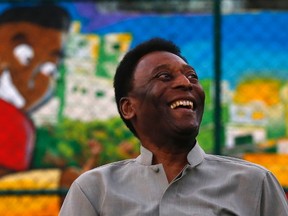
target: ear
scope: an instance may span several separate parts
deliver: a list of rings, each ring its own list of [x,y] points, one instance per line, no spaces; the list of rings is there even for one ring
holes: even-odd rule
[[[123,117],[127,120],[128,120],[132,119],[135,115],[135,111],[132,99],[128,97],[123,97],[122,99],[121,97],[119,104],[120,102],[120,111]]]

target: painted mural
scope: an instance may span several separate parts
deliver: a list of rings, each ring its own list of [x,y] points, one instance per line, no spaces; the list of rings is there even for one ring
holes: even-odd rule
[[[118,115],[114,100],[112,80],[116,66],[124,54],[136,44],[151,37],[158,36],[173,40],[182,48],[183,54],[197,71],[206,94],[206,106],[198,142],[208,152],[213,152],[213,117],[214,113],[213,100],[213,18],[212,14],[146,14],[131,12],[107,12],[91,2],[61,2],[54,6],[25,4],[0,3],[0,113],[1,130],[0,137],[0,190],[67,189],[73,180],[82,173],[94,167],[117,160],[135,157],[139,154],[139,144],[122,122]],[[273,171],[284,187],[288,187],[288,169],[285,165],[288,161],[288,73],[287,50],[288,27],[285,22],[288,16],[285,12],[273,13],[264,11],[255,13],[229,14],[223,16],[222,89],[223,153],[260,163]],[[40,215],[57,215],[63,197],[55,195],[46,196],[24,196],[13,212],[7,203],[19,202],[19,196],[0,197],[0,215],[26,215]],[[258,26],[254,32],[246,30],[252,26]],[[39,204],[30,205],[31,201]]]
[[[1,135],[0,176],[2,176],[0,185],[0,189],[35,189],[37,184],[26,184],[33,179],[33,175],[30,171],[34,152],[36,136],[36,129],[30,114],[45,104],[45,102],[51,98],[55,87],[57,73],[56,68],[62,56],[62,44],[69,27],[70,22],[70,18],[68,14],[64,9],[52,6],[46,7],[20,7],[10,8],[4,11],[0,16],[0,35],[1,40],[0,51],[0,74],[1,128],[3,128]],[[13,197],[9,197],[1,202],[1,214],[9,212],[7,204],[13,201]],[[61,176],[58,171],[47,174],[52,176],[55,184]],[[27,175],[26,180],[18,177]],[[43,171],[39,170],[38,174],[40,177]]]

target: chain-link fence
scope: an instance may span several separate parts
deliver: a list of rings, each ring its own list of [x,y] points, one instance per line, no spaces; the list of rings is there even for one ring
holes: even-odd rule
[[[0,2],[0,101],[1,122],[0,189],[0,215],[57,215],[63,198],[73,180],[85,171],[97,166],[118,160],[135,157],[139,154],[139,143],[124,125],[118,115],[113,94],[112,81],[116,66],[124,53],[137,44],[152,37],[162,37],[174,41],[181,49],[188,61],[196,70],[206,94],[205,111],[198,141],[207,153],[217,153],[239,157],[264,165],[275,174],[284,188],[288,186],[287,154],[288,150],[288,86],[287,82],[288,30],[286,23],[288,19],[288,4],[283,0],[274,1],[222,0],[144,1],[127,0],[123,1],[57,1],[56,5],[64,10],[52,8],[49,4],[45,4],[46,10],[36,9],[31,13],[26,6],[37,8],[35,2]],[[53,16],[46,11],[53,10]]]

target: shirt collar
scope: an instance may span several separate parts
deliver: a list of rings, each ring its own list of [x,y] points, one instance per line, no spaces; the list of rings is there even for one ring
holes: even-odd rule
[[[197,142],[195,145],[188,154],[187,157],[187,159],[191,167],[194,167],[201,163],[204,159],[205,155],[205,152],[204,151]]]
[[[205,156],[205,153],[203,149],[199,146],[198,141],[188,154],[187,157],[188,162],[191,167],[195,167],[196,166],[202,162]],[[140,163],[147,166],[152,165],[152,162],[153,156],[152,152],[147,149],[141,145],[140,152],[142,153],[137,157],[136,161]]]
[[[140,152],[141,153],[136,159],[138,162],[144,165],[148,165],[146,166],[152,165],[153,153],[141,145]]]

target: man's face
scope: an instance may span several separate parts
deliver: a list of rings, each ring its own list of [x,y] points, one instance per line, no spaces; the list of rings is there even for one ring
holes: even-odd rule
[[[130,93],[130,97],[134,98],[135,108],[135,127],[140,137],[142,133],[145,136],[158,136],[161,134],[168,137],[171,135],[196,137],[198,133],[203,113],[205,96],[204,92],[198,80],[195,70],[179,57],[169,52],[158,51],[146,55],[141,58],[135,70],[133,82],[133,89]]]
[[[7,92],[0,95],[3,99],[13,104],[17,107],[25,111],[28,111],[34,108],[46,99],[49,94],[51,94],[55,80],[57,62],[61,56],[62,40],[63,34],[58,30],[43,27],[27,22],[19,22],[13,23],[2,24],[0,27],[0,80],[2,84],[0,89]]]

